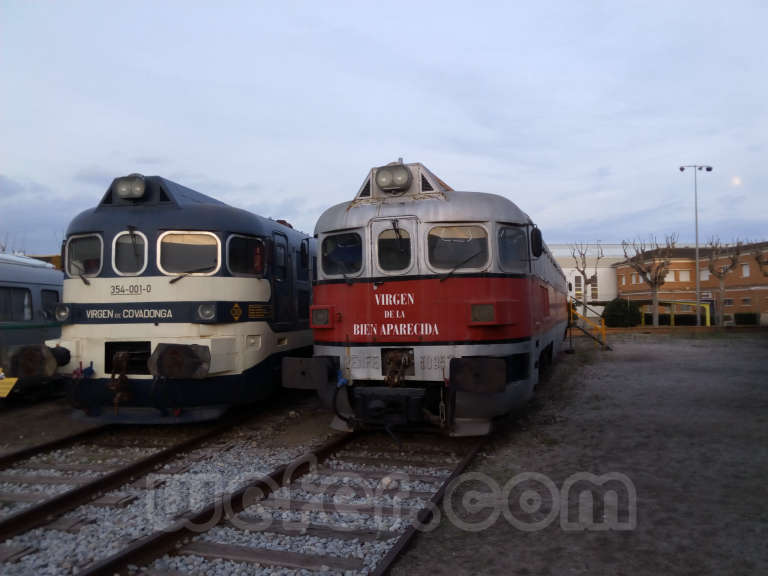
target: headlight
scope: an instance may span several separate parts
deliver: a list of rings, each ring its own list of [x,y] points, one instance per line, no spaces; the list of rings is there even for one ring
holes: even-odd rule
[[[394,191],[405,190],[410,187],[412,177],[409,169],[404,165],[396,163],[377,168],[375,180],[378,187],[384,191]]]
[[[213,321],[216,317],[216,305],[211,303],[205,303],[199,305],[197,309],[197,314],[199,318],[203,321]]]
[[[495,306],[492,304],[471,304],[471,322],[481,322],[483,323],[495,321]]]
[[[55,305],[54,316],[58,322],[63,322],[67,321],[70,317],[71,310],[69,304],[59,303]]]

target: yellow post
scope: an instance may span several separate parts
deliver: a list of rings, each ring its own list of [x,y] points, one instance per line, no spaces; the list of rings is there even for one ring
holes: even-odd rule
[[[670,326],[673,327],[675,326],[674,313],[675,315],[675,305],[674,303],[670,305]]]
[[[641,326],[645,326],[645,305],[641,305],[640,307],[641,315]]]
[[[710,305],[707,303],[702,305],[705,309],[705,325],[710,328]]]

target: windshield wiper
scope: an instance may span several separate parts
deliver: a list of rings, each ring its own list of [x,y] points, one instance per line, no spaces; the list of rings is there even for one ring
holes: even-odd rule
[[[79,262],[72,261],[70,265],[73,265],[81,270],[80,272],[77,272],[77,274],[81,280],[82,280],[85,285],[89,285],[91,284],[84,274],[85,268],[81,266]]]
[[[127,226],[131,240],[135,258],[135,262],[138,266],[139,262],[139,254],[138,247],[136,239],[136,227],[132,225]]]
[[[392,227],[397,239],[398,245],[398,252],[403,253],[404,251],[401,232],[399,227],[399,223],[397,219],[392,219]]]
[[[216,262],[213,263],[206,266],[193,269],[185,271],[177,276],[173,278],[169,281],[169,284],[172,284],[191,274],[196,273],[208,271],[216,266]]]
[[[458,269],[480,254],[482,254],[483,250],[479,250],[474,253],[460,262],[456,265],[447,273],[440,277],[440,282],[444,281],[454,273]]]

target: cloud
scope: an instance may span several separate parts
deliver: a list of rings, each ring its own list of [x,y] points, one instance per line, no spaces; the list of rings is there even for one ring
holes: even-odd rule
[[[95,186],[101,186],[105,191],[115,177],[115,173],[112,171],[102,167],[90,166],[91,167],[82,168],[76,171],[73,177],[74,182]]]
[[[5,245],[7,251],[21,251],[30,254],[53,254],[58,252],[68,224],[72,216],[68,209],[72,206],[72,199],[62,200],[48,187],[37,182],[16,180],[0,174],[0,210],[3,227],[0,233],[0,244]]]

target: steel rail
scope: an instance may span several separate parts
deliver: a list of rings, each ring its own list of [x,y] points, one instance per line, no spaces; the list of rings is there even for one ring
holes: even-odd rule
[[[257,479],[232,493],[220,496],[203,510],[183,516],[173,525],[161,531],[148,535],[112,556],[82,568],[80,575],[85,576],[112,576],[118,574],[129,574],[131,566],[146,566],[163,555],[175,552],[194,537],[226,521],[248,506],[265,499],[276,489],[290,484],[358,437],[357,433],[350,433],[330,440],[316,450],[278,468],[265,477]],[[452,470],[451,474],[443,480],[427,505],[417,512],[415,521],[400,535],[395,544],[381,560],[371,574],[379,575],[386,574],[392,565],[411,542],[419,526],[425,525],[432,519],[432,510],[440,504],[448,487],[467,467],[484,444],[484,440],[474,444]],[[198,526],[198,530],[192,530],[190,526]]]
[[[114,424],[102,424],[80,432],[11,452],[0,455],[0,467],[7,467],[35,455],[45,452],[63,448],[69,446],[78,442],[103,433],[113,428]]]
[[[266,498],[276,488],[282,487],[298,477],[310,471],[313,464],[323,461],[358,435],[354,433],[348,433],[331,439],[316,450],[277,468],[265,477],[261,477],[231,493],[222,495],[202,510],[184,515],[175,524],[160,531],[147,535],[114,555],[82,568],[79,576],[112,576],[118,574],[127,574],[130,566],[144,565],[176,549],[179,544],[195,535],[189,525],[204,526],[209,529],[256,502],[248,500],[258,493],[258,499]]]
[[[486,438],[474,444],[468,452],[457,465],[453,471],[443,482],[440,487],[430,500],[428,505],[418,511],[415,522],[411,523],[394,545],[378,563],[370,576],[382,576],[388,573],[394,563],[407,548],[415,535],[419,526],[424,526],[430,521],[433,515],[433,510],[439,506],[448,487],[469,465],[485,442]]]
[[[204,442],[229,430],[240,423],[242,419],[238,418],[221,424],[203,433],[147,456],[56,496],[46,500],[37,505],[27,508],[0,521],[0,541],[8,539],[34,528],[49,523],[56,517],[89,502],[103,493],[116,488],[130,481],[135,477],[149,472],[178,454],[192,449]],[[90,433],[83,433],[64,439],[70,441],[77,436],[80,441]],[[34,448],[30,455],[45,451],[41,446]],[[103,431],[104,427],[89,432]],[[50,449],[50,444],[57,444],[53,442],[45,445]]]

